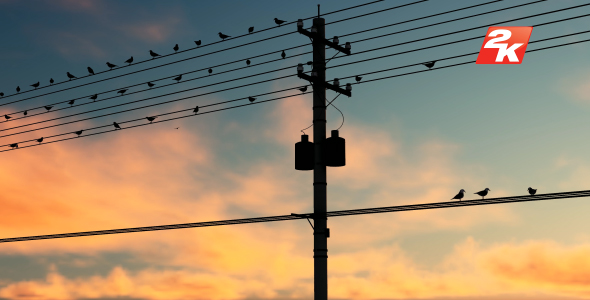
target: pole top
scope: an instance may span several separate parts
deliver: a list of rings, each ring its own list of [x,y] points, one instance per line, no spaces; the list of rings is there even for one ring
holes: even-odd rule
[[[320,18],[320,4],[316,5],[318,6],[318,18]]]

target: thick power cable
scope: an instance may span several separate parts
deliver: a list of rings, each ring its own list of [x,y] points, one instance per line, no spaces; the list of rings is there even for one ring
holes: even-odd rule
[[[397,212],[460,207],[527,202],[536,201],[565,199],[590,197],[590,190],[577,191],[531,195],[502,197],[459,201],[451,201],[404,205],[381,207],[358,209],[334,211],[325,212],[325,217],[331,217],[360,215],[380,213]],[[147,232],[167,230],[232,225],[258,223],[282,221],[311,218],[316,215],[312,213],[300,214],[291,213],[290,215],[284,215],[264,217],[236,219],[204,222],[174,224],[168,225],[151,226],[92,231],[77,232],[57,234],[17,237],[0,239],[0,243],[67,238],[74,237],[107,235],[124,233],[143,232]]]

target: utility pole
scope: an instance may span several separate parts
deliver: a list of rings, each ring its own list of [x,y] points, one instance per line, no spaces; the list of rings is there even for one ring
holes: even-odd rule
[[[320,18],[318,4],[318,17],[313,20],[313,25],[310,31],[303,29],[303,23],[300,19],[297,24],[298,32],[312,39],[313,53],[313,69],[311,75],[304,74],[302,68],[298,68],[298,76],[310,82],[313,88],[313,119],[314,167],[313,171],[314,183],[314,211],[313,215],[314,223],[313,229],[314,233],[314,300],[328,300],[328,258],[327,239],[329,235],[329,228],[327,228],[327,176],[325,159],[326,123],[326,87],[340,93],[351,96],[350,89],[346,90],[326,82],[326,46],[350,55],[350,43],[343,47],[325,38],[325,19]]]

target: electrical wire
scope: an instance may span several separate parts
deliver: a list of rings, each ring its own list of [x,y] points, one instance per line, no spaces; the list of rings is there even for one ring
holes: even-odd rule
[[[590,197],[590,190],[565,192],[491,198],[460,201],[451,201],[404,205],[347,210],[331,211],[316,214],[314,213],[284,215],[264,217],[236,219],[204,222],[186,223],[166,225],[126,228],[56,234],[29,236],[0,239],[0,243],[67,238],[74,237],[94,236],[138,232],[146,232],[167,230],[232,225],[271,222],[315,218],[320,218],[359,215],[396,212],[462,207],[498,204],[516,203],[547,200],[553,200]]]
[[[468,29],[462,31],[454,32],[436,36],[410,41],[403,43],[384,47],[384,48],[391,47],[415,42],[438,37],[457,33],[482,28],[480,27]],[[428,16],[419,18],[420,19],[439,15],[479,6],[494,3],[502,0],[493,1],[458,9],[453,10]],[[501,10],[505,10],[523,6],[537,3],[544,0],[540,0],[506,8],[474,15],[477,16],[484,14],[496,12]],[[146,82],[142,82],[142,83],[110,90],[95,94],[97,95],[129,88],[146,84]],[[409,21],[400,22],[392,24],[345,35],[346,36],[366,32],[371,30],[378,29],[407,22]],[[92,95],[85,96],[67,100],[51,104],[51,106],[81,99],[86,99]],[[37,107],[15,112],[6,115],[12,115],[26,111],[30,111],[36,109],[41,109],[46,105]],[[246,59],[252,59],[280,52],[281,50],[269,52],[261,55],[248,58]],[[214,68],[234,63],[243,62],[244,59],[234,61],[210,67]],[[170,79],[178,75],[173,75],[149,81],[147,82],[156,82],[161,80]],[[423,28],[423,26],[396,32],[387,35],[400,33]],[[206,70],[209,68],[204,68],[182,73],[183,75]],[[215,75],[243,69],[248,67],[239,68],[214,74]],[[28,116],[29,117],[61,110],[63,109],[57,109],[59,110],[48,111]],[[382,37],[383,36],[379,36],[353,42],[356,43],[364,41]],[[378,50],[383,48],[377,48],[360,52],[363,53]],[[270,62],[278,61],[282,59],[275,59],[267,62],[256,64],[254,65],[259,65]],[[0,123],[21,119],[22,118],[13,118],[5,121],[0,121]],[[289,50],[310,44],[305,44],[303,45],[297,46],[285,49],[283,50]],[[291,56],[293,57],[308,54],[312,52],[307,52]],[[191,80],[206,78],[209,76],[203,76]],[[0,104],[0,106],[10,104],[16,102],[8,102],[10,103]],[[460,19],[454,19],[446,22],[452,22]],[[155,89],[167,86],[171,84],[157,87]],[[328,62],[338,54],[339,52],[327,61]],[[30,98],[19,100],[20,101],[30,99]],[[81,106],[79,104],[73,107]],[[418,19],[408,20],[413,21]],[[92,103],[91,101],[86,104]],[[513,21],[512,19],[507,21]],[[353,54],[359,54],[358,52]],[[188,82],[186,80],[182,82]],[[146,89],[146,91],[151,89]],[[467,18],[472,16],[468,16]]]
[[[296,33],[297,31],[291,32],[271,37],[251,42],[231,47],[214,51],[208,53],[187,58],[152,67],[107,78],[59,90],[22,99],[2,104],[0,106],[19,102],[43,96],[57,93],[92,84],[126,76],[161,67],[201,57],[234,49],[272,39]],[[31,90],[13,94],[2,97],[2,98],[6,98],[45,88],[54,86],[62,83],[71,82],[71,80],[66,80],[68,81],[59,82],[46,86]],[[209,45],[211,45],[223,42],[223,40],[217,42],[169,54],[160,56],[160,58],[200,48]],[[429,0],[421,0],[396,7],[394,8],[399,8],[420,3]],[[228,40],[250,35],[251,34],[244,34],[244,35],[228,38]],[[92,76],[91,74],[74,79],[75,80],[85,78]],[[287,25],[296,23],[298,21],[294,21],[284,24]],[[97,74],[104,73],[112,70],[110,70],[94,73]],[[302,47],[308,44],[297,46],[291,49]],[[270,27],[264,30],[273,29],[279,27]],[[153,59],[149,59],[141,62],[154,61]],[[316,17],[309,17],[302,20],[312,19]],[[353,6],[356,7],[354,8],[363,6],[365,4]],[[370,4],[380,2],[378,1],[372,1]],[[122,66],[116,69],[124,68],[129,66]],[[138,65],[140,62],[138,62],[132,65]],[[346,10],[347,9],[342,9],[337,12]],[[255,33],[265,31],[260,30]],[[335,12],[324,14],[327,15]]]

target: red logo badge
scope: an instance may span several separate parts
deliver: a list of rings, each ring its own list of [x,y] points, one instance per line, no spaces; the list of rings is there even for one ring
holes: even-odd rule
[[[521,64],[524,56],[533,27],[490,27],[487,33],[475,64]]]

